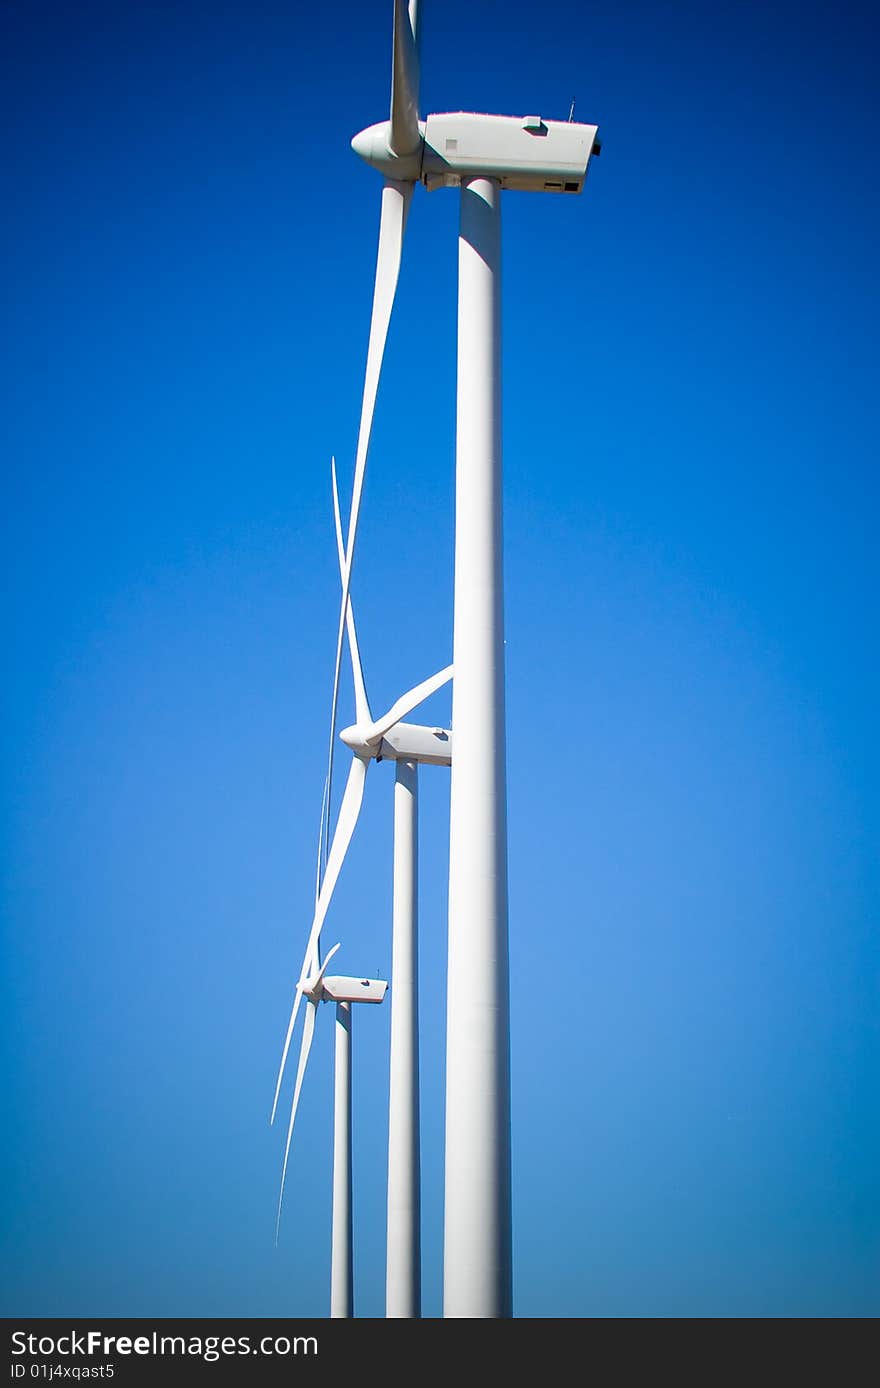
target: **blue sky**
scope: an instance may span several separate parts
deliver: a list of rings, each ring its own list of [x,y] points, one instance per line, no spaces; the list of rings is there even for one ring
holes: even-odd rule
[[[604,145],[582,198],[504,198],[504,411],[512,1006],[515,1311],[522,1316],[867,1316],[880,1310],[877,1095],[876,378],[877,124],[871,15],[859,5],[426,4],[422,64],[422,110],[489,110],[598,121]],[[350,488],[378,223],[379,178],[349,151],[351,134],[387,114],[391,4],[313,6],[249,3],[18,7],[7,48],[4,261],[7,270],[4,777],[3,1083],[10,1121],[1,1156],[6,1315],[326,1315],[329,1294],[330,1010],[324,1008],[303,1101],[280,1245],[272,1244],[282,1134],[266,1125],[279,1049],[308,923],[338,597],[329,485],[330,452]],[[377,708],[450,659],[457,195],[416,190],[377,414],[353,587],[371,701]],[[422,774],[422,935],[425,1314],[440,1313],[447,773]],[[355,1017],[356,1313],[383,1315],[388,1006]],[[391,768],[377,767],[326,931],[352,972],[390,969]],[[439,723],[449,717],[448,690],[424,710]]]

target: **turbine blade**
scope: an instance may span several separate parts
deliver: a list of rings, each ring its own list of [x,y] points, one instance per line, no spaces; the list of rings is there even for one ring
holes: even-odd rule
[[[309,1000],[305,1019],[298,1067],[287,1134],[282,1170],[280,1189],[276,1220],[275,1239],[277,1245],[289,1154],[295,1121],[304,1075],[312,1044],[317,1010],[317,1004]]]
[[[325,777],[322,794],[316,869],[315,890],[315,905],[317,906],[320,890],[324,857],[325,824],[327,815],[328,787],[326,775]]]
[[[453,668],[451,664],[436,674],[411,689],[397,700],[385,714],[371,725],[365,740],[370,744],[379,742],[386,732],[416,707],[450,680],[453,676]]]
[[[356,633],[352,601],[350,595],[346,615],[348,642],[353,675],[357,724],[370,723],[372,719],[366,692]],[[331,467],[334,513],[338,559],[341,579],[344,584],[345,570],[345,553],[340,512],[335,458],[331,458]]]
[[[336,722],[342,649],[364,478],[380,372],[398,278],[406,219],[413,188],[413,183],[387,180],[383,188],[376,273],[361,415],[357,448],[351,510],[349,520],[335,658],[328,752],[328,805],[332,789],[332,775],[336,736]]]
[[[302,994],[302,985],[317,965],[317,954],[320,934],[333,891],[360,812],[366,775],[369,761],[354,755],[351,766],[317,903],[288,1025],[278,1074],[270,1119],[273,1123],[291,1040]]]
[[[317,991],[319,986],[322,982],[329,962],[340,948],[342,943],[337,943],[327,954],[316,976],[307,980],[308,991],[313,994]]]
[[[418,147],[420,136],[418,121],[419,89],[418,18],[418,0],[394,0],[392,81],[391,92],[389,150],[398,157],[412,154]]]

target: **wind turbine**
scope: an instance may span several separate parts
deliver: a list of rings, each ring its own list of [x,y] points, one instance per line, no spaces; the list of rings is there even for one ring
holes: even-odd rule
[[[379,750],[382,757],[395,761],[393,848],[392,967],[394,986],[391,1018],[386,1262],[386,1316],[390,1318],[418,1318],[421,1313],[419,1066],[418,1012],[418,768],[420,764],[451,765],[451,733],[447,730],[400,723],[383,738]],[[349,594],[347,632],[355,689],[363,690],[363,701],[366,705],[365,685],[357,640],[352,601]],[[341,580],[345,582],[344,549],[334,459],[331,466],[337,549]],[[354,751],[369,755],[369,745],[360,742],[356,728],[343,730],[340,736]]]
[[[275,1090],[270,1121],[274,1119],[301,997],[309,998],[310,979],[322,977],[319,962],[320,935],[332,895],[360,813],[367,770],[372,759],[396,761],[392,964],[400,974],[392,1016],[389,1160],[389,1230],[388,1281],[396,1315],[417,1315],[418,1281],[418,1105],[416,836],[417,818],[417,768],[419,764],[451,765],[451,735],[448,729],[405,723],[403,717],[453,678],[453,666],[447,666],[400,697],[380,719],[373,720],[366,691],[350,594],[346,598],[346,624],[355,696],[356,723],[339,734],[352,752],[352,761],[324,874],[320,878],[320,848],[329,796],[325,793],[319,837],[319,872],[315,912],[288,1025]],[[307,1007],[285,1148],[276,1224],[276,1238],[280,1220],[290,1148],[302,1081],[314,1027],[314,1007]],[[337,551],[341,577],[345,583],[345,559],[335,462],[330,461]]]
[[[330,950],[318,971],[304,981],[302,989],[307,1005],[291,1118],[292,1131],[306,1067],[311,1049],[317,1012],[320,1003],[330,1001],[336,1004],[334,1084],[334,1128],[331,1262],[331,1318],[350,1318],[353,1314],[352,1142],[351,1137],[351,1006],[355,1003],[380,1004],[384,999],[388,983],[384,980],[326,975],[327,964],[340,947],[338,943]]]
[[[327,786],[331,786],[339,678],[362,493],[379,378],[398,277],[407,215],[415,183],[460,189],[456,475],[453,722],[457,744],[451,783],[447,1038],[444,1269],[444,1316],[495,1317],[511,1315],[510,1101],[501,467],[500,372],[500,191],[506,189],[575,194],[582,190],[591,154],[599,152],[597,126],[547,120],[535,115],[510,117],[457,112],[419,117],[418,0],[394,0],[390,119],[363,130],[352,139],[353,150],[384,175],[376,274],[343,578],[331,711]]]

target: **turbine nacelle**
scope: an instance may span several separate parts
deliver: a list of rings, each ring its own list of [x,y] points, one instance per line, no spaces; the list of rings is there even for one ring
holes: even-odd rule
[[[341,976],[329,976],[324,978],[323,991],[325,1001],[378,1004],[384,1000],[388,984],[386,980]]]
[[[450,766],[452,757],[452,735],[449,729],[412,724],[400,721],[377,737],[370,726],[364,727],[356,724],[341,731],[339,737],[357,756],[364,758],[410,761],[417,763]]]
[[[377,1004],[384,1000],[388,985],[386,980],[344,976],[326,976],[325,971],[330,959],[339,947],[337,944],[329,953],[322,968],[316,976],[305,981],[302,986],[302,992],[309,1001],[316,1005],[322,1002],[372,1003]]]
[[[401,156],[391,150],[392,130],[390,121],[380,122],[356,134],[351,143],[355,153],[390,179],[399,182],[421,180],[428,189],[461,185],[462,180],[480,176],[495,178],[503,188],[526,191],[581,192],[591,155],[599,153],[597,126],[561,121],[545,121],[539,116],[511,117],[459,112],[433,115],[418,124],[420,139],[414,151]]]

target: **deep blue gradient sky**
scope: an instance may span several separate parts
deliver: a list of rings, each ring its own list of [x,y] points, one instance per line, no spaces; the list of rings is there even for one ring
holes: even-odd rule
[[[580,199],[511,194],[504,201],[504,400],[516,1313],[523,1316],[866,1316],[880,1311],[878,1166],[877,423],[877,117],[871,9],[839,4],[424,4],[422,110],[472,109],[577,118],[601,123],[604,150]],[[324,1008],[304,1097],[280,1246],[272,1247],[282,1133],[266,1125],[277,1059],[309,918],[338,594],[329,487],[331,450],[350,489],[375,252],[380,179],[349,151],[351,134],[387,114],[391,4],[144,3],[18,6],[7,17],[4,172],[6,603],[3,745],[5,1140],[0,1148],[6,1315],[324,1315],[328,1307],[331,1013]],[[378,409],[353,590],[375,708],[450,659],[457,195],[416,191]],[[425,1312],[440,1313],[447,773],[422,773],[422,927]],[[383,1315],[388,1006],[355,1017],[356,1311]],[[391,771],[376,767],[326,933],[351,972],[390,969]],[[448,690],[424,710],[428,722],[449,718]]]

